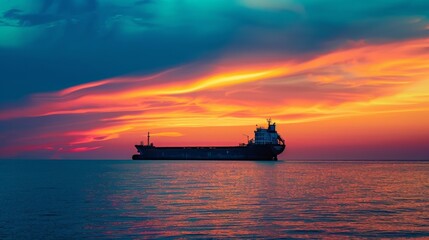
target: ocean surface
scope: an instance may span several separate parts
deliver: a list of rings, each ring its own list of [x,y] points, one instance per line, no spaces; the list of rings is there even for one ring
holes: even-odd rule
[[[0,161],[0,239],[120,239],[161,238],[179,239],[198,238],[293,238],[297,239],[340,238],[429,238],[429,162],[303,162],[284,161],[272,162],[134,161]]]

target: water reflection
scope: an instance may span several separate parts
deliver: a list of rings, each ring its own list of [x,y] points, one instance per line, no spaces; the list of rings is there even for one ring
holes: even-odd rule
[[[17,231],[23,228],[22,224],[30,224],[41,219],[53,219],[55,224],[47,220],[45,229],[33,230],[32,235],[41,236],[59,224],[69,224],[69,234],[74,237],[131,238],[145,237],[202,238],[230,238],[234,237],[249,238],[261,237],[266,238],[290,237],[294,238],[345,237],[429,237],[429,202],[427,195],[429,188],[429,163],[380,163],[334,162],[330,163],[274,162],[267,163],[253,162],[148,162],[103,162],[81,163],[73,165],[80,174],[74,174],[71,182],[64,180],[68,175],[60,172],[69,169],[58,164],[52,176],[60,180],[50,184],[42,183],[47,189],[34,190],[34,186],[17,187],[28,191],[19,195],[28,197],[34,193],[49,195],[63,193],[54,197],[56,202],[65,200],[60,196],[70,196],[73,200],[51,207],[40,205],[36,212],[44,214],[31,219],[21,215],[16,218],[24,221],[14,227]],[[64,230],[51,230],[54,236],[64,236]],[[65,203],[70,211],[61,210]],[[9,234],[10,229],[4,230],[0,230]],[[24,213],[15,209],[18,215]],[[31,214],[35,209],[28,208]]]
[[[198,236],[237,237],[312,237],[330,234],[347,235],[359,237],[383,236],[388,237],[392,235],[409,236],[429,234],[427,222],[428,213],[421,210],[428,204],[423,193],[428,192],[428,169],[426,164],[422,170],[414,164],[332,163],[294,163],[222,162],[200,163],[179,162],[145,163],[135,165],[139,170],[132,179],[124,179],[118,185],[132,188],[107,197],[113,206],[123,205],[121,216],[130,220],[130,228],[121,234],[130,234],[141,233],[167,237],[180,236]],[[124,223],[124,218],[117,223]]]

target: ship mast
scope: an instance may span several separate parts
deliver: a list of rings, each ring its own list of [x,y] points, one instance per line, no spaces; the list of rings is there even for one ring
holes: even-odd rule
[[[147,138],[147,144],[149,147],[150,143],[150,134],[148,131]]]

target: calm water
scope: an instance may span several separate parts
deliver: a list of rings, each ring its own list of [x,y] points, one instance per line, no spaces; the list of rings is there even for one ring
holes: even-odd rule
[[[409,238],[416,237],[429,238],[429,163],[379,162],[209,162],[162,161],[0,161],[0,239],[25,239],[138,238],[229,238],[233,237],[250,238],[343,238],[394,237]]]

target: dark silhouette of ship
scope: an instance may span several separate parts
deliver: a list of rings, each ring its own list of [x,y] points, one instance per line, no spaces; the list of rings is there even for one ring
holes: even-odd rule
[[[157,147],[150,143],[150,136],[148,131],[147,146],[142,143],[139,145],[135,145],[139,154],[132,155],[132,160],[277,160],[277,156],[285,150],[285,140],[276,132],[276,124],[271,122],[271,119],[267,119],[268,124],[268,128],[258,127],[254,130],[255,135],[254,139],[249,139],[247,144],[243,143],[236,146],[208,146],[200,147],[196,146],[186,147]]]

